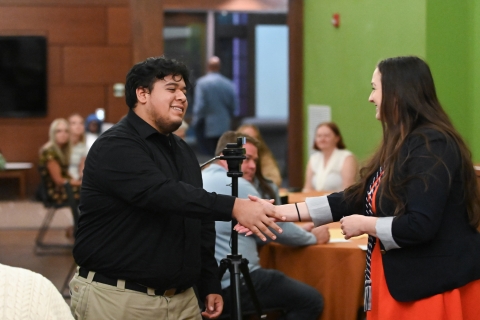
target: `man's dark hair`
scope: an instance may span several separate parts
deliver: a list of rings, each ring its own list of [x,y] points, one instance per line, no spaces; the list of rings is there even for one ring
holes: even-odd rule
[[[134,109],[137,103],[136,88],[147,88],[151,93],[154,83],[158,80],[162,80],[167,76],[172,75],[175,81],[184,80],[187,90],[191,89],[191,85],[189,81],[189,72],[186,65],[176,60],[166,58],[163,56],[158,57],[151,57],[146,59],[146,60],[136,64],[131,68],[126,77],[125,91],[126,103],[130,109]]]

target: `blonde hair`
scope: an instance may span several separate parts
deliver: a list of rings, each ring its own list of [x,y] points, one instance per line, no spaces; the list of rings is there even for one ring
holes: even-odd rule
[[[45,144],[44,144],[40,150],[40,155],[45,149],[51,148],[57,153],[60,159],[62,165],[68,165],[70,156],[70,152],[71,148],[70,143],[70,139],[63,147],[59,146],[55,140],[55,136],[58,126],[62,123],[66,125],[69,132],[70,132],[69,122],[63,118],[56,118],[51,124],[49,130],[49,141]]]

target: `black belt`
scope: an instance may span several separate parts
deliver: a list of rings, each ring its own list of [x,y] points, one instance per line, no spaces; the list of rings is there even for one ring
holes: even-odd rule
[[[155,289],[153,294],[157,295],[170,297],[177,294],[183,293],[187,289],[172,288],[168,289]],[[113,286],[117,286],[117,279],[110,278],[99,273],[95,273],[93,280],[94,281],[105,284]],[[134,282],[129,281],[125,281],[125,289],[133,290],[136,291],[148,294],[148,289],[147,287]],[[90,271],[84,268],[79,268],[79,275],[84,278],[87,278],[89,272]]]

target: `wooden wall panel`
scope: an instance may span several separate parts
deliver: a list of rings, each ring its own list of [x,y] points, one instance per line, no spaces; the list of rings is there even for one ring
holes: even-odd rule
[[[16,30],[20,29],[35,30],[45,30],[48,35],[48,40],[49,44],[106,44],[106,13],[104,8],[59,8],[37,7],[2,7],[0,11],[0,30]]]
[[[107,11],[108,30],[107,37],[107,43],[110,45],[131,45],[132,41],[131,23],[130,10],[127,8],[116,8],[109,8]]]
[[[57,85],[61,84],[63,80],[63,71],[62,67],[63,61],[62,47],[58,46],[49,46],[47,54],[47,66],[48,64],[47,70],[48,86]]]
[[[106,118],[108,122],[115,123],[117,122],[124,116],[128,113],[129,109],[125,101],[125,97],[113,97],[113,86],[108,86],[106,90],[107,92],[106,96],[107,96]],[[124,83],[125,81],[121,82]]]
[[[118,47],[109,46],[111,47],[66,47],[64,50],[64,80],[65,84],[112,84],[116,82],[124,82],[125,76],[132,65],[131,48],[126,46]]]
[[[101,108],[105,107],[107,99],[105,95],[105,91],[104,86],[99,85],[97,86],[55,86],[50,89],[49,104],[51,107],[48,114],[48,118],[51,122],[56,118],[61,117],[66,118],[73,113],[78,113],[85,117],[94,112],[96,108]]]
[[[163,25],[164,17],[163,0],[130,0],[130,6],[132,29],[132,48],[133,52],[132,61],[134,64],[144,60],[149,57],[155,56],[159,56],[163,54]]]

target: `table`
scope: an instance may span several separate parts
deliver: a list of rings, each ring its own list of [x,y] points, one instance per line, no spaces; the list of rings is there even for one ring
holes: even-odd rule
[[[0,172],[0,179],[17,179],[19,182],[19,195],[21,199],[26,199],[26,176],[27,170],[32,168],[34,164],[27,162],[7,162],[5,166],[5,170]]]
[[[303,202],[305,201],[305,198],[310,197],[314,197],[326,195],[330,193],[331,192],[321,191],[312,191],[308,192],[289,192],[287,196],[288,196],[288,203]]]
[[[365,262],[365,251],[358,246],[365,246],[367,242],[366,236],[346,242],[337,242],[320,245],[315,245],[303,247],[291,247],[273,243],[268,244],[260,248],[260,262],[264,268],[276,269],[291,277],[315,287],[323,295],[325,304],[323,313],[319,320],[357,320],[358,312],[363,306],[363,293]],[[329,224],[332,238],[339,233],[339,223]],[[335,241],[341,241],[341,239],[331,239]]]

